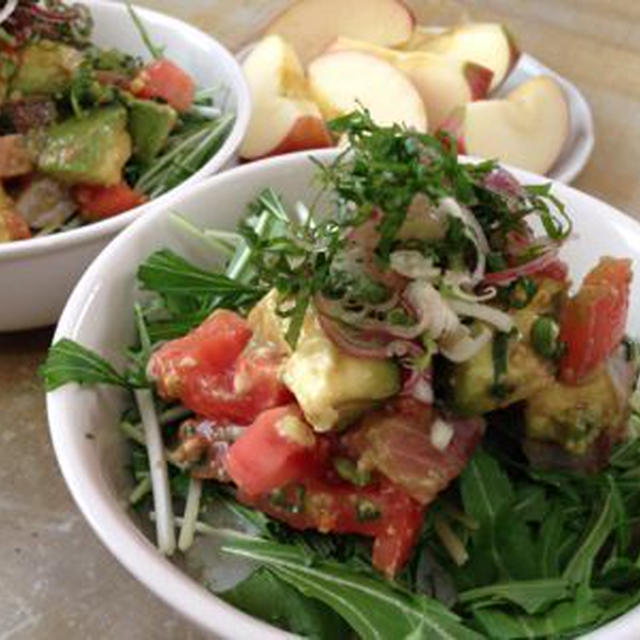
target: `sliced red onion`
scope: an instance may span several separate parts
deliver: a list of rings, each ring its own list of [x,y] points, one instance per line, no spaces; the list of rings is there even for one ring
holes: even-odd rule
[[[537,257],[521,265],[496,272],[485,274],[484,278],[484,282],[488,284],[503,285],[509,284],[520,277],[535,274],[551,264],[556,258],[559,250],[559,246],[555,245],[550,247],[548,251]]]
[[[319,312],[318,318],[322,328],[329,338],[338,348],[346,353],[355,357],[366,358],[385,359],[388,357],[387,352],[387,345],[378,343],[371,340],[365,340],[356,336],[354,331],[350,331],[341,327],[338,322]]]
[[[484,186],[488,189],[498,194],[512,197],[521,198],[525,197],[526,193],[524,189],[517,179],[512,174],[501,167],[498,167],[486,176],[484,180]]]

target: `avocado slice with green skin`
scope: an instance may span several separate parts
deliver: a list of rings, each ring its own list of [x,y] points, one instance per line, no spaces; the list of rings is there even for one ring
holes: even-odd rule
[[[128,129],[132,139],[133,147],[133,155],[143,163],[147,163],[154,159],[164,147],[177,119],[177,113],[172,107],[152,101],[132,98],[126,102],[129,110]]]
[[[45,130],[38,140],[37,164],[40,171],[66,183],[84,183],[110,186],[119,183],[122,178],[122,170],[131,154],[131,139],[126,129],[127,123],[127,113],[125,108],[119,105],[114,105],[91,110],[81,117],[70,118]]]
[[[12,95],[16,93],[23,95],[38,94],[54,95],[66,91],[71,85],[73,73],[82,62],[84,57],[80,51],[67,45],[47,40],[43,40],[26,46],[21,53],[20,60],[17,70],[10,80],[9,91]]]

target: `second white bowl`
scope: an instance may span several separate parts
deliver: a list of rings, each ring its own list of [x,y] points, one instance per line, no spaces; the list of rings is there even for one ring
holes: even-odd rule
[[[194,77],[199,87],[220,86],[228,87],[226,110],[236,112],[235,122],[224,144],[196,173],[166,194],[141,206],[115,217],[58,234],[0,245],[0,331],[28,329],[55,323],[74,285],[91,261],[114,236],[137,217],[158,207],[167,210],[172,201],[196,182],[235,162],[237,150],[247,129],[250,112],[250,96],[242,71],[232,54],[215,39],[182,21],[148,9],[135,8],[154,43],[165,47],[165,55],[180,65]],[[116,47],[123,51],[147,59],[149,55],[124,4],[103,0],[85,0],[94,18],[93,42],[107,48]]]

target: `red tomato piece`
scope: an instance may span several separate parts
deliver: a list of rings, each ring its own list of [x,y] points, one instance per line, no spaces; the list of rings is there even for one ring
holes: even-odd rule
[[[159,98],[164,100],[178,111],[187,111],[193,103],[195,92],[195,84],[191,76],[173,62],[164,58],[152,62],[142,70],[131,83],[129,87],[132,93],[142,98],[150,99]]]
[[[565,343],[566,351],[560,363],[559,376],[562,381],[568,384],[576,384],[590,373],[610,355],[620,343],[624,335],[629,303],[629,292],[632,273],[630,260],[607,257],[601,259],[597,266],[586,276],[578,293],[567,302],[561,317],[559,340]]]
[[[259,495],[289,484],[303,477],[317,473],[326,458],[327,448],[322,446],[321,439],[315,436],[311,427],[306,423],[300,410],[295,403],[262,412],[237,441],[230,447],[226,462],[228,472],[231,478],[242,491],[249,495]]]
[[[344,482],[338,483],[319,477],[310,477],[275,491],[259,496],[252,496],[242,491],[238,492],[238,500],[259,509],[297,529],[316,529],[324,533],[350,533],[374,537],[373,565],[391,578],[408,560],[419,534],[424,512],[423,507],[409,496],[404,490],[384,480],[366,487],[358,487]]]
[[[264,410],[289,403],[292,397],[286,387],[279,381],[277,372],[281,356],[272,351],[247,347],[252,333],[245,319],[233,312],[225,310],[217,310],[203,324],[182,338],[168,342],[152,356],[148,368],[149,374],[156,382],[159,393],[167,398],[179,398],[184,405],[200,415],[213,420],[227,420],[241,424],[249,424]]]
[[[146,202],[147,198],[142,194],[129,187],[124,181],[116,185],[108,186],[82,184],[74,186],[72,194],[79,207],[82,217],[90,221],[97,221],[105,219],[132,209]]]

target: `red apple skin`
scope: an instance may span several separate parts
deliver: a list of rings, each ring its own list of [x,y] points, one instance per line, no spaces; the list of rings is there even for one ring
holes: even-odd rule
[[[260,156],[242,159],[246,162],[265,158],[287,153],[306,150],[330,147],[334,144],[331,136],[324,122],[318,118],[309,115],[298,118],[283,140],[274,148],[268,152]]]
[[[494,75],[491,70],[476,63],[467,62],[464,67],[464,75],[471,89],[471,97],[473,101],[485,99],[488,95],[490,86]]]
[[[464,111],[464,107],[460,107],[455,109],[454,109],[444,122],[440,125],[436,134],[439,132],[445,132],[456,140],[457,152],[462,155],[466,154],[466,149],[463,136]],[[492,77],[492,72],[489,72]],[[489,77],[489,82],[492,80]],[[479,67],[483,69],[485,67]]]
[[[518,62],[521,54],[515,39],[513,35],[507,28],[503,26],[502,28],[504,32],[509,46],[510,56],[510,60],[509,65],[507,71],[505,75],[505,80]]]
[[[405,0],[396,0],[397,4],[401,5],[407,12],[410,18],[412,30],[416,27],[417,23],[417,19],[415,14],[412,9]]]

